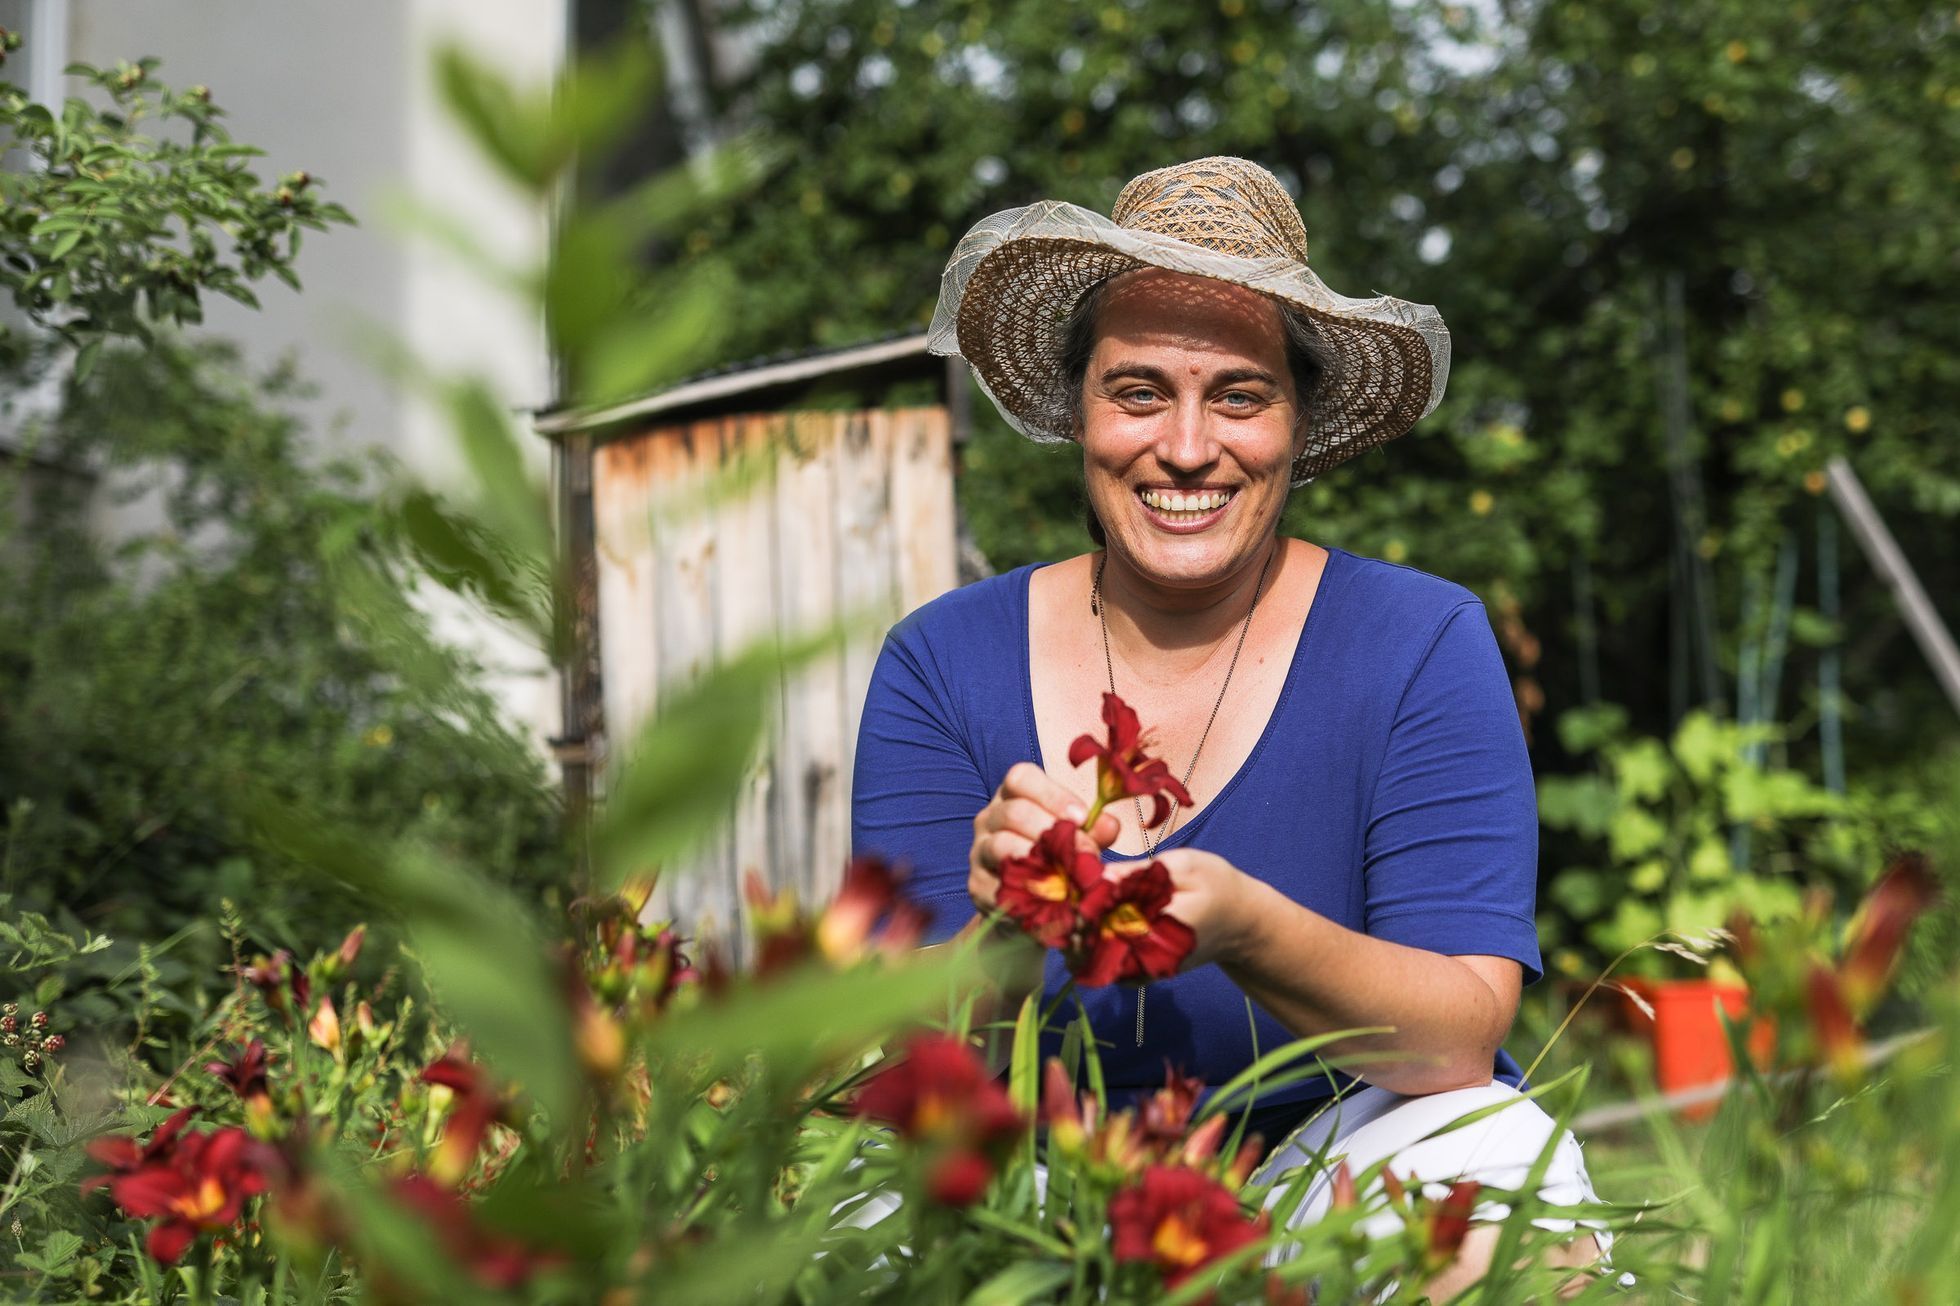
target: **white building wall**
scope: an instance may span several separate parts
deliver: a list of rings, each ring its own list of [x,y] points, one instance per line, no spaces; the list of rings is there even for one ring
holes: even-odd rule
[[[535,409],[553,398],[550,370],[540,322],[426,246],[411,246],[386,218],[392,198],[409,193],[464,217],[485,242],[517,259],[537,260],[545,249],[547,215],[526,204],[470,147],[443,112],[432,73],[437,43],[453,38],[517,78],[545,82],[562,63],[568,37],[567,0],[27,0],[66,12],[67,58],[103,66],[149,54],[161,58],[160,79],[174,86],[209,84],[235,138],[268,151],[255,165],[264,181],[303,168],[323,179],[326,196],[347,206],[361,225],[308,234],[297,266],[303,294],[270,280],[254,289],[264,305],[258,312],[216,296],[207,302],[207,331],[239,341],[255,371],[290,355],[319,393],[305,416],[325,448],[381,447],[436,484],[453,483],[460,463],[445,423],[380,377],[363,352],[376,324],[436,369],[473,369],[492,376],[513,408]],[[441,594],[430,601],[447,636],[481,656],[511,719],[529,729],[540,744],[559,727],[556,683],[540,654],[471,609]],[[542,470],[547,451],[541,440],[523,442]]]

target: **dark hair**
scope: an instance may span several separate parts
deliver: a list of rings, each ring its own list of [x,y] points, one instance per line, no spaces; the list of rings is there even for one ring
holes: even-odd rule
[[[1299,411],[1304,419],[1337,359],[1306,312],[1288,303],[1275,301],[1280,314],[1288,369],[1295,386]],[[1061,363],[1072,430],[1079,436],[1084,420],[1083,388],[1096,341],[1096,321],[1101,298],[1110,280],[1104,279],[1081,295],[1065,320]],[[1083,499],[1085,526],[1098,548],[1106,545],[1106,533],[1084,490]]]

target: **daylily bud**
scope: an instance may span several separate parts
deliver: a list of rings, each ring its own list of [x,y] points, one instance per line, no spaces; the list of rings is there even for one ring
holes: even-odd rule
[[[1044,1086],[1042,1098],[1042,1116],[1049,1130],[1049,1144],[1063,1155],[1073,1156],[1080,1153],[1088,1137],[1084,1128],[1079,1102],[1064,1065],[1059,1059],[1049,1058],[1044,1069]]]
[[[1400,1178],[1394,1174],[1392,1170],[1385,1168],[1382,1173],[1382,1181],[1387,1192],[1392,1201],[1398,1205],[1405,1203],[1407,1199],[1406,1190]]]
[[[1358,1205],[1358,1199],[1355,1182],[1348,1162],[1344,1157],[1338,1164],[1333,1174],[1331,1182],[1330,1208],[1337,1211],[1351,1209]]]
[[[584,1068],[594,1079],[609,1080],[618,1074],[624,1064],[627,1047],[624,1031],[611,1014],[594,1002],[589,994],[581,991],[575,1000],[574,1029],[574,1045]]]
[[[1854,1015],[1867,1014],[1883,992],[1895,970],[1911,925],[1933,902],[1938,893],[1924,856],[1913,852],[1898,858],[1865,900],[1853,922],[1839,974],[1846,999]]]
[[[337,960],[342,967],[352,966],[360,953],[364,940],[367,926],[363,923],[354,927],[344,938],[337,951]]]
[[[1201,1168],[1216,1156],[1228,1124],[1227,1117],[1222,1113],[1207,1119],[1185,1139],[1177,1154],[1181,1162],[1194,1168]]]
[[[336,1010],[330,997],[324,997],[308,1025],[308,1037],[312,1043],[337,1055],[342,1045],[341,1030]]]

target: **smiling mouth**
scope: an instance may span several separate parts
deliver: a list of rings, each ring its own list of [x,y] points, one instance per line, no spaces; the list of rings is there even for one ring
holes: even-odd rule
[[[1236,497],[1236,490],[1219,490],[1186,492],[1149,489],[1137,491],[1137,498],[1157,516],[1172,524],[1190,524],[1200,522],[1217,514]]]

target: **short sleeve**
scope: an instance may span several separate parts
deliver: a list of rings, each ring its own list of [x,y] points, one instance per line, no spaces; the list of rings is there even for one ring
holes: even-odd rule
[[[1530,762],[1508,677],[1482,603],[1471,599],[1448,611],[1401,694],[1373,794],[1364,844],[1366,933],[1450,956],[1475,953],[1509,957],[1521,963],[1528,984],[1542,975],[1534,916],[1536,892],[1538,821]]]
[[[949,708],[949,697],[936,682],[929,662],[902,627],[886,641],[872,673],[857,738],[852,790],[852,849],[856,855],[876,854],[912,870],[903,892],[932,915],[924,940],[931,944],[951,938],[975,913],[966,887],[974,817],[991,797],[993,787],[984,781]]]

